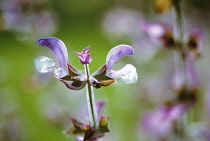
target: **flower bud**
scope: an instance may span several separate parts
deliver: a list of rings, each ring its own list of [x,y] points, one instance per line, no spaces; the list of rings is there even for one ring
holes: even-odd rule
[[[87,47],[83,49],[81,53],[79,52],[75,52],[78,56],[80,60],[81,64],[87,64],[91,63],[92,59],[89,53],[90,53],[90,49],[91,48]]]

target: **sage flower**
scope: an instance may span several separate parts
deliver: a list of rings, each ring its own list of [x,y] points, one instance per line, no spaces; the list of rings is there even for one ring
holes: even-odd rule
[[[40,37],[44,36],[48,36],[52,34],[56,31],[56,26],[57,28],[56,21],[54,15],[55,14],[51,12],[46,10],[43,6],[44,4],[48,4],[39,1],[25,0],[2,0],[0,5],[1,15],[1,27],[2,29],[12,31],[17,34],[17,38],[26,41]],[[30,10],[32,9],[40,9],[38,10]]]
[[[163,106],[159,107],[156,111],[147,113],[143,118],[142,121],[142,126],[144,131],[149,135],[155,139],[164,139],[169,135],[172,133],[175,128],[177,121],[181,118],[183,114],[186,109],[185,106],[180,104],[181,105],[174,105],[169,107]]]
[[[115,39],[128,39],[132,41],[136,39],[136,37],[141,31],[139,27],[139,22],[142,18],[141,14],[137,11],[129,9],[123,8],[118,8],[120,7],[109,10],[105,14],[103,20],[103,28],[104,32],[108,35],[106,36],[112,40]]]
[[[190,52],[195,58],[200,56],[203,50],[204,45],[203,44],[203,32],[199,29],[194,29],[189,33],[187,41],[187,47],[188,47]]]
[[[87,82],[88,81],[90,82],[92,86],[96,88],[100,88],[102,86],[107,86],[114,83],[117,79],[121,79],[127,84],[136,83],[137,81],[138,76],[136,70],[136,69],[133,65],[129,64],[128,64],[123,68],[120,70],[112,70],[112,68],[117,61],[121,58],[125,56],[132,55],[134,55],[134,51],[132,47],[127,45],[119,45],[110,50],[107,56],[106,60],[106,64],[101,67],[88,78],[84,72],[76,69],[76,68],[68,63],[68,54],[67,49],[65,45],[60,39],[53,37],[46,37],[48,38],[43,38],[37,41],[37,44],[44,47],[48,47],[55,55],[58,61],[60,66],[59,68],[55,68],[55,63],[53,59],[43,56],[39,57],[35,59],[35,66],[37,71],[41,73],[53,72],[54,73],[54,77],[63,82],[69,89],[78,90],[83,88]],[[92,59],[90,55],[90,48],[86,47],[81,53],[79,52],[75,52],[78,56],[81,63],[82,64],[87,64],[91,63]]]
[[[165,24],[159,23],[149,23],[145,21],[146,22],[142,22],[141,26],[143,30],[148,36],[153,43],[159,46],[165,46],[163,47],[171,48],[175,46],[175,41],[173,35],[173,30],[171,26]]]
[[[199,75],[194,65],[194,59],[189,55],[186,57],[185,68],[183,72],[180,70],[175,72],[173,77],[173,81],[172,85],[173,89],[177,94],[178,101],[183,103],[189,104],[189,106],[195,104],[195,103],[197,99],[197,95],[200,88],[200,80]]]

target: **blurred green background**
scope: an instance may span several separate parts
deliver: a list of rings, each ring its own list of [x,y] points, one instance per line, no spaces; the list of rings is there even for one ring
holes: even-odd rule
[[[0,140],[7,141],[74,141],[74,137],[67,137],[61,133],[70,127],[70,115],[79,119],[84,120],[86,105],[85,96],[85,90],[75,91],[67,89],[62,83],[58,81],[50,75],[42,75],[37,73],[34,67],[34,58],[41,56],[45,56],[54,57],[49,49],[36,45],[36,41],[40,38],[46,37],[46,35],[33,36],[33,32],[28,35],[24,35],[29,37],[19,38],[25,34],[20,31],[8,30],[3,28],[3,16],[4,8],[1,9],[0,52]],[[137,11],[140,15],[146,19],[161,18],[160,15],[156,15],[153,11],[153,0],[105,0],[76,1],[70,0],[60,0],[31,1],[32,5],[32,11],[36,12],[36,8],[52,12],[54,16],[56,28],[55,32],[48,35],[56,37],[60,39],[66,44],[69,54],[69,63],[82,71],[83,68],[73,51],[80,52],[84,47],[91,46],[91,55],[93,59],[90,68],[92,73],[105,63],[106,55],[111,48],[121,44],[128,44],[133,45],[132,41],[125,37],[117,39],[106,33],[103,28],[103,22],[106,12],[112,9],[121,7]],[[168,53],[162,50],[158,51],[151,57],[145,61],[141,61],[141,56],[145,56],[141,53],[141,49],[135,46],[136,53],[135,57],[128,56],[120,60],[116,69],[121,67],[127,63],[130,63],[136,66],[139,77],[138,83],[127,85],[120,81],[111,86],[95,90],[95,94],[96,100],[105,100],[107,103],[103,111],[103,115],[109,115],[110,119],[109,127],[111,132],[102,139],[105,141],[130,141],[145,140],[142,132],[139,130],[141,117],[144,112],[150,109],[160,101],[162,95],[151,98],[153,96],[147,96],[148,91],[144,90],[152,83],[159,82],[161,77],[167,75],[164,73],[166,66],[162,61],[167,57]],[[200,20],[202,15],[209,12],[210,3],[206,0],[198,1],[186,1],[186,16],[193,10],[199,11],[194,15],[196,19],[190,19],[197,25],[202,26],[207,29],[207,23]],[[154,94],[157,90],[155,86],[151,88]],[[47,24],[43,25],[41,23],[40,28],[44,29]],[[206,62],[197,65],[202,66]],[[209,16],[206,20],[210,21]],[[3,3],[1,0],[1,8]],[[164,93],[162,89],[160,93]]]

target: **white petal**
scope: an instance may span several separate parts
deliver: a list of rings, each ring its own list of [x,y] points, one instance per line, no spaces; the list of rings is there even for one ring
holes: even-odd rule
[[[36,70],[41,73],[46,73],[54,70],[53,69],[52,67],[55,66],[55,63],[53,59],[43,56],[42,56],[40,57],[39,57],[35,59],[34,58],[35,66]]]
[[[123,77],[122,75],[122,80],[127,84],[136,83],[138,78],[138,73],[137,75],[136,69],[133,65],[129,64],[128,64],[122,69],[124,73]]]
[[[113,71],[108,75],[111,77],[116,79],[119,78],[123,80],[125,84],[126,83],[127,84],[136,83],[138,78],[138,73],[137,75],[136,69],[133,65],[129,64],[128,63],[125,67],[118,71]]]

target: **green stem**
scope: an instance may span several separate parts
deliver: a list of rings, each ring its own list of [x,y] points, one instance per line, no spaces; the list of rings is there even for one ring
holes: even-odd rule
[[[93,89],[89,81],[90,75],[89,67],[88,64],[83,65],[85,66],[85,70],[87,77],[86,93],[88,106],[88,109],[90,120],[91,127],[92,125],[95,129],[97,126],[97,115],[95,106],[95,102]]]
[[[183,67],[182,66],[183,70],[182,68],[183,71],[185,84],[187,84],[186,72],[185,67],[186,69],[186,62],[185,58],[186,60],[184,53],[183,55],[184,47],[185,47],[184,44],[184,26],[182,10],[182,0],[173,0],[174,2],[176,20],[176,24],[175,22],[176,29],[175,29],[178,40],[179,41],[177,45],[179,50],[177,50],[181,52],[180,53],[182,59],[182,63],[181,63]]]
[[[176,24],[175,22],[176,30],[175,28],[177,38],[179,42],[178,43],[178,50],[180,54],[180,58],[177,58],[175,55],[175,61],[178,61],[175,64],[176,71],[181,71],[182,74],[184,78],[185,84],[186,85],[187,85],[186,70],[186,60],[184,53],[183,55],[184,47],[184,26],[182,10],[182,0],[174,0],[175,11],[176,17]],[[188,122],[187,115],[188,114],[184,115],[183,119],[179,124],[178,129],[178,133],[180,140],[185,140],[187,138],[186,133],[186,129]]]
[[[177,36],[180,38],[178,38],[180,41],[180,48],[183,48],[183,39],[184,35],[183,24],[183,20],[182,9],[181,5],[182,7],[181,2],[183,0],[174,0],[174,3],[176,15],[176,25],[177,23],[176,27],[177,26],[176,32],[177,30]]]

